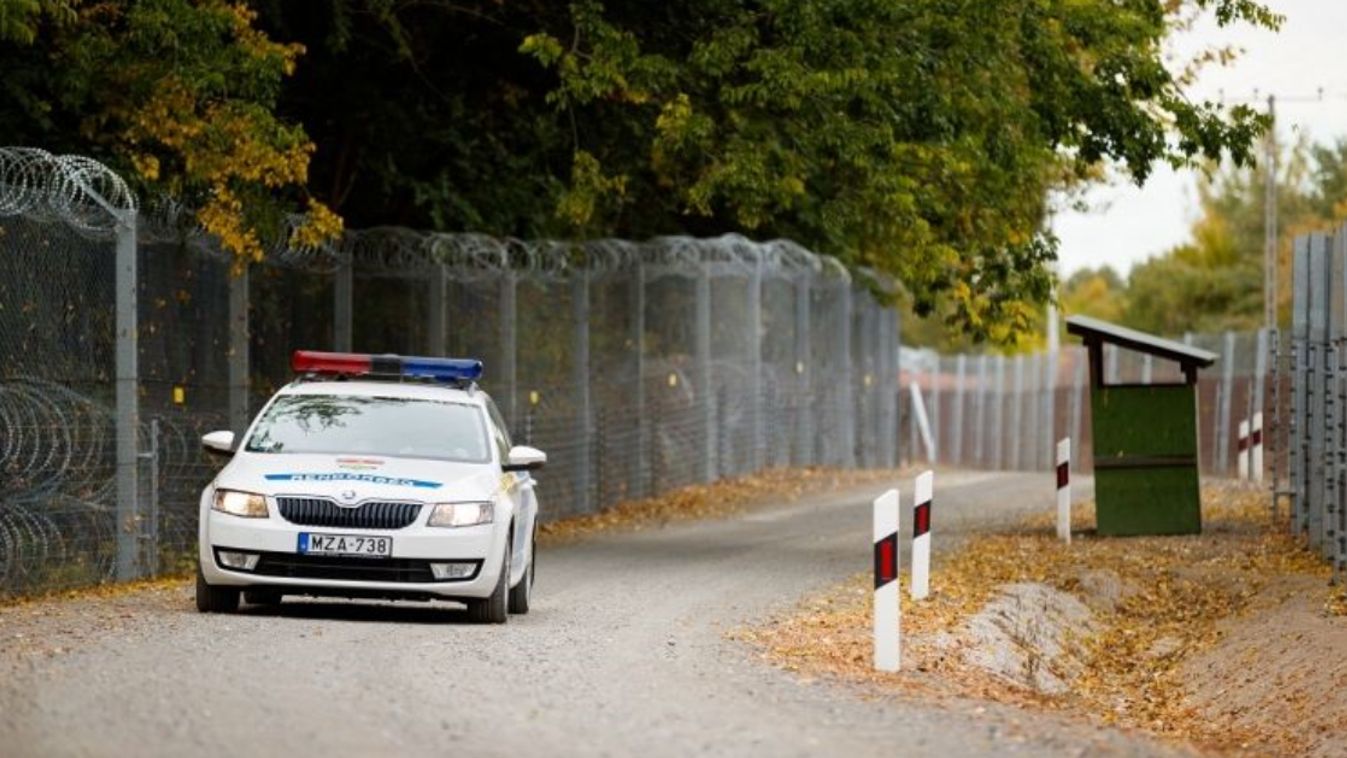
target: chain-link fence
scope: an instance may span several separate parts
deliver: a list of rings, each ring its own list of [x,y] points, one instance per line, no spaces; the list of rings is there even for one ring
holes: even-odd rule
[[[1347,226],[1331,234],[1315,233],[1297,238],[1293,247],[1292,312],[1290,335],[1274,339],[1276,366],[1271,390],[1276,412],[1274,416],[1278,454],[1274,460],[1274,504],[1284,497],[1290,502],[1290,527],[1333,564],[1335,582],[1347,572],[1347,412],[1347,288]]]
[[[898,320],[836,263],[785,241],[758,243],[737,236],[567,243],[381,228],[351,232],[330,245],[306,250],[276,245],[265,262],[242,271],[176,208],[140,209],[117,177],[94,162],[26,149],[0,150],[0,595],[145,576],[177,567],[193,554],[200,492],[219,465],[200,450],[200,434],[220,427],[240,430],[271,393],[290,379],[290,354],[296,348],[482,357],[488,369],[482,386],[495,397],[517,438],[548,451],[551,461],[538,486],[546,518],[554,519],[686,485],[783,466],[894,466],[898,458]]]
[[[275,245],[264,262],[239,273],[215,242],[172,206],[143,210],[116,176],[89,160],[0,148],[0,595],[143,576],[182,567],[193,553],[200,491],[220,465],[200,449],[200,435],[222,427],[241,431],[271,393],[291,379],[290,356],[295,348],[480,357],[487,367],[482,386],[495,397],[517,439],[550,454],[538,488],[545,518],[555,519],[687,485],[786,466],[888,467],[908,459],[996,469],[1049,470],[1054,439],[1075,438],[1077,466],[1089,465],[1088,380],[1082,351],[1070,347],[1051,354],[942,356],[904,349],[900,372],[899,321],[835,261],[785,241],[753,242],[738,236],[568,243],[378,228],[349,232],[333,244],[307,250]],[[1232,358],[1201,378],[1202,465],[1207,472],[1232,472],[1234,421],[1262,395],[1255,334],[1189,338]],[[1112,380],[1160,380],[1167,369],[1111,352],[1105,366]]]
[[[919,401],[929,422],[929,458],[954,466],[1003,470],[1052,470],[1056,442],[1064,437],[1072,438],[1072,466],[1090,472],[1093,458],[1088,363],[1085,348],[1071,345],[1056,351],[1016,355],[937,355],[928,351],[914,352],[902,361],[903,419],[919,417],[908,409]],[[1215,352],[1221,357],[1214,368],[1200,373],[1197,387],[1199,464],[1203,474],[1235,477],[1242,421],[1251,423],[1263,410],[1268,342],[1266,332],[1226,333],[1215,335],[1184,334],[1184,342]],[[1103,378],[1109,384],[1183,381],[1177,364],[1108,345],[1104,347]],[[927,458],[928,446],[919,423],[907,423],[900,431],[906,435],[905,448]]]

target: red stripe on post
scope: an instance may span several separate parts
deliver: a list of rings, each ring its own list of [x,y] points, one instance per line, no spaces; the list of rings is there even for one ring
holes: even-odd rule
[[[1062,489],[1069,485],[1069,462],[1058,463],[1056,470],[1056,483],[1058,489]]]
[[[916,506],[914,510],[914,517],[913,538],[918,537],[929,532],[930,528],[930,514],[931,502],[927,501]]]
[[[874,566],[875,588],[877,589],[896,580],[898,571],[897,532],[887,536],[874,544]]]
[[[1252,444],[1256,446],[1262,443],[1262,430],[1254,430],[1251,436]]]
[[[1249,447],[1249,437],[1238,437],[1238,451],[1243,452],[1247,451]]]

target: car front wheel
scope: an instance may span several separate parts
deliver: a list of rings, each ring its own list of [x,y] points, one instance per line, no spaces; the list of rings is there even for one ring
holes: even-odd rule
[[[510,592],[509,583],[509,576],[511,572],[513,545],[513,534],[505,547],[500,575],[492,594],[487,598],[469,601],[467,605],[470,619],[480,623],[504,623],[508,617],[508,604]]]
[[[516,614],[527,614],[530,608],[532,587],[536,568],[536,538],[530,549],[529,563],[519,583],[509,591],[509,612]]]
[[[198,566],[195,598],[198,611],[205,613],[231,613],[239,609],[240,591],[236,588],[212,586],[207,583]]]

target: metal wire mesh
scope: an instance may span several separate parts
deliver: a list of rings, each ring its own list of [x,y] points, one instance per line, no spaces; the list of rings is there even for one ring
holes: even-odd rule
[[[1347,570],[1347,304],[1347,226],[1328,234],[1316,233],[1296,238],[1293,253],[1291,328],[1288,333],[1274,334],[1271,440],[1277,454],[1271,463],[1274,477],[1274,506],[1283,498],[1289,500],[1290,529],[1333,564],[1335,581],[1340,581]]]
[[[787,465],[894,465],[899,447],[885,442],[897,428],[897,322],[837,264],[786,241],[756,243],[738,236],[568,243],[382,228],[355,231],[319,248],[291,249],[285,230],[268,243],[268,261],[237,276],[231,260],[182,208],[162,202],[142,211],[116,175],[91,161],[23,149],[0,149],[0,541],[0,593],[20,593],[154,573],[183,565],[193,554],[200,491],[219,467],[199,447],[201,433],[239,426],[290,378],[289,355],[296,348],[481,356],[489,367],[482,387],[496,399],[518,440],[546,449],[551,461],[539,484],[546,518],[557,518],[690,484]],[[119,362],[130,342],[118,332],[116,269],[125,248],[135,269],[134,365]],[[130,470],[117,441],[129,425],[135,440]],[[119,399],[115,388],[128,369],[136,391]]]

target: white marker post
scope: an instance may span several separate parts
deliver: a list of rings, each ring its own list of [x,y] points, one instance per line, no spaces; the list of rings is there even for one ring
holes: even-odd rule
[[[1254,481],[1262,482],[1264,473],[1263,446],[1263,415],[1261,411],[1254,414],[1250,436],[1251,446],[1251,473]]]
[[[925,405],[919,386],[915,382],[909,384],[913,414],[917,423],[920,436],[925,448],[928,463],[936,464],[937,451]]]
[[[1248,480],[1250,476],[1250,423],[1247,419],[1240,421],[1238,428],[1237,478],[1241,480]]]
[[[1071,539],[1071,519],[1070,462],[1071,440],[1068,436],[1057,443],[1056,452],[1057,515],[1056,526],[1058,538],[1070,545]]]
[[[933,472],[928,470],[916,477],[914,491],[914,512],[911,577],[910,582],[910,595],[915,600],[921,600],[929,596],[930,553],[931,547],[930,520],[933,495]]]
[[[898,532],[899,526],[899,494],[897,490],[889,490],[874,501],[873,520],[874,599],[873,621],[874,629],[874,666],[877,671],[898,672],[900,663],[900,612],[898,576],[899,554]]]

